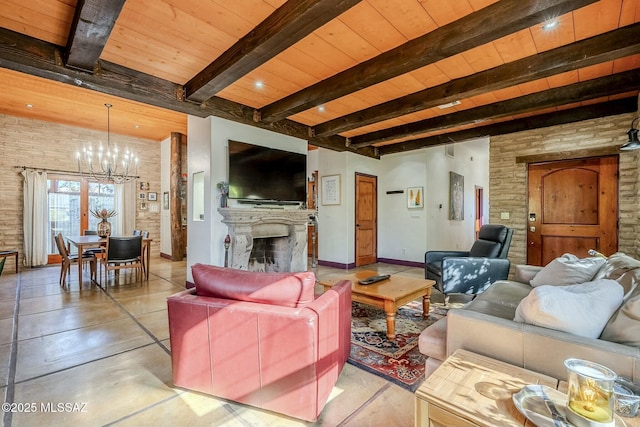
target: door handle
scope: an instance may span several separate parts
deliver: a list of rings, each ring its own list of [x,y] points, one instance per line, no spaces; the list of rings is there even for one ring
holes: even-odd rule
[[[360,227],[360,224],[356,224],[356,227]]]

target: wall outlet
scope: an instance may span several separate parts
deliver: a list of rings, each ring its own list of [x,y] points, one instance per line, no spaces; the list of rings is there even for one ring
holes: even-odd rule
[[[403,247],[402,252],[403,255],[406,254],[406,249],[404,248]]]
[[[501,219],[506,220],[510,219],[510,213],[508,212],[501,212],[500,217]]]

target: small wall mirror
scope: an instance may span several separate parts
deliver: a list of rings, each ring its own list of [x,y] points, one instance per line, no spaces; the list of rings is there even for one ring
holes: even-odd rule
[[[204,172],[205,171],[200,171],[193,174],[193,204],[192,208],[193,214],[193,221],[204,221],[205,217],[205,212],[204,208],[205,204]]]

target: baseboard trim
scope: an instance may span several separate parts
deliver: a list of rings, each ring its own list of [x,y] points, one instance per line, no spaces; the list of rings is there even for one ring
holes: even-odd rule
[[[378,258],[378,262],[390,264],[406,266],[411,267],[424,268],[424,263],[422,262],[409,261],[385,258]]]
[[[410,267],[424,268],[424,263],[420,262],[401,260],[386,258],[378,258],[376,262],[389,264],[400,265]],[[352,269],[356,267],[355,263],[342,263],[334,262],[330,261],[318,260],[318,265],[334,268],[343,269]]]
[[[166,254],[162,252],[160,253],[160,257],[165,259],[172,260],[172,256],[170,254]]]
[[[334,268],[343,269],[350,269],[355,268],[355,263],[349,263],[349,264],[333,262],[329,261],[318,260],[318,265]]]

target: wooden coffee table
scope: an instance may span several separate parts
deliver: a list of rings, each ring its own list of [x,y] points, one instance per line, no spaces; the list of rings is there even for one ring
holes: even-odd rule
[[[430,298],[432,286],[436,283],[432,280],[398,275],[393,275],[388,279],[369,285],[360,285],[357,281],[380,274],[376,272],[363,270],[339,279],[319,281],[325,291],[342,280],[352,280],[352,300],[383,309],[386,313],[387,337],[391,340],[395,340],[395,318],[398,307],[421,297],[423,298],[423,316],[428,316],[430,305]]]

